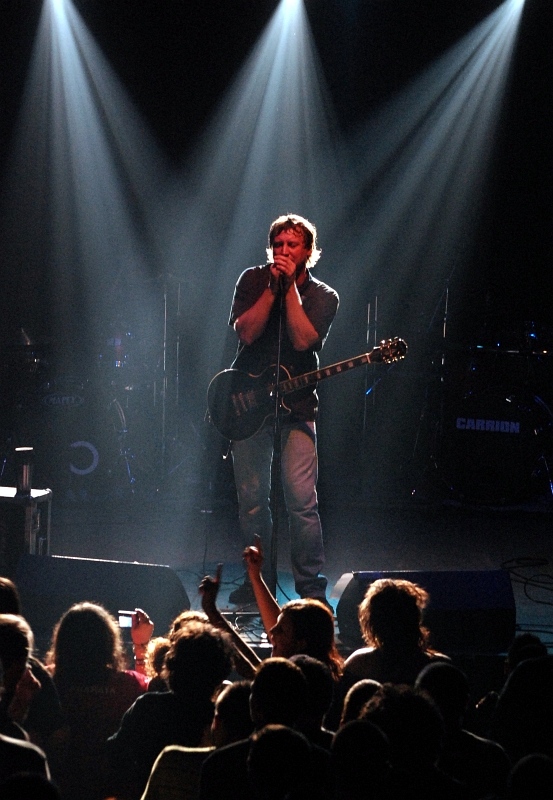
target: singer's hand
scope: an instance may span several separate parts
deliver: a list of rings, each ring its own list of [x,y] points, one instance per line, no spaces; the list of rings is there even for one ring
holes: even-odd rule
[[[280,290],[280,277],[278,273],[274,275],[275,271],[271,264],[271,271],[269,283],[269,288],[274,296],[278,295]]]
[[[274,256],[274,261],[270,266],[271,277],[270,278],[270,288],[273,294],[277,295],[281,287],[285,294],[294,282],[296,273],[296,264],[290,256],[278,254]]]

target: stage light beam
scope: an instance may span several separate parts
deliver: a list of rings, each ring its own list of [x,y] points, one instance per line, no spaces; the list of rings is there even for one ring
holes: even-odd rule
[[[187,290],[185,314],[199,370],[202,393],[213,374],[231,359],[236,340],[226,327],[234,283],[243,268],[264,261],[265,238],[270,222],[279,214],[295,210],[313,218],[322,230],[332,213],[332,204],[340,201],[343,173],[332,110],[302,2],[282,0],[219,107],[201,143],[184,165],[180,184],[175,185],[160,223],[172,245],[168,270],[182,278]]]
[[[115,354],[116,340],[132,346],[131,336],[141,348],[140,357],[157,358],[152,342],[162,342],[162,305],[161,288],[152,281],[160,267],[151,216],[152,199],[157,194],[166,166],[144,125],[71,1],[47,0],[43,5],[8,167],[2,200],[3,237],[10,242],[14,265],[32,263],[42,276],[27,288],[29,296],[40,292],[39,300],[47,310],[47,329],[49,374],[44,379],[53,383],[71,378],[75,385],[87,386],[86,424],[113,431],[124,426],[108,417],[105,393],[113,393],[112,402],[122,403],[115,395],[133,380],[118,369],[139,353]]]

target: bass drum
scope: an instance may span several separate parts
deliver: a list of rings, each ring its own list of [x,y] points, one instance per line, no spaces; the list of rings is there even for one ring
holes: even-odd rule
[[[117,400],[108,401],[85,380],[70,376],[63,376],[43,385],[39,402],[40,408],[39,424],[35,440],[36,463],[35,484],[53,489],[54,497],[62,500],[85,501],[107,497],[120,454],[120,439],[126,424],[124,413]]]
[[[467,392],[458,403],[450,401],[446,404],[442,440],[442,461],[444,477],[459,500],[478,504],[502,506],[527,502],[551,491],[549,469],[553,468],[552,453],[553,412],[540,397],[522,390],[497,387],[492,389]]]

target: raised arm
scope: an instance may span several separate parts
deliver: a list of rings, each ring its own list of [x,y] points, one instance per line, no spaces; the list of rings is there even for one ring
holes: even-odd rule
[[[217,566],[216,577],[206,576],[202,579],[199,588],[202,600],[202,607],[207,616],[210,623],[215,627],[228,633],[234,645],[238,662],[236,666],[237,672],[247,679],[252,679],[256,673],[256,669],[261,661],[253,649],[246,643],[235,629],[219,610],[216,601],[219,590],[222,572],[222,563]]]
[[[277,622],[280,612],[280,608],[276,599],[272,594],[265,581],[261,573],[264,557],[260,537],[256,534],[254,546],[247,547],[244,551],[243,556],[250,581],[252,586],[263,624],[267,635]]]

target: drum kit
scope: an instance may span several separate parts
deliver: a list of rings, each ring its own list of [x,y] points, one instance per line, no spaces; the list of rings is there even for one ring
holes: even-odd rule
[[[23,329],[19,333],[19,341],[0,350],[0,386],[2,418],[0,453],[0,484],[12,486],[14,479],[14,449],[19,446],[32,446],[35,450],[34,485],[51,488],[56,498],[79,501],[137,495],[144,496],[155,492],[155,476],[159,476],[159,459],[161,454],[163,377],[157,363],[146,363],[141,341],[128,326],[119,321],[107,326],[89,363],[70,370],[57,367],[54,342],[33,340]]]
[[[462,502],[486,506],[508,506],[532,502],[540,498],[553,499],[553,330],[542,326],[533,321],[527,321],[490,336],[467,348],[448,347],[443,355],[444,372],[437,463],[440,474],[454,497]]]

